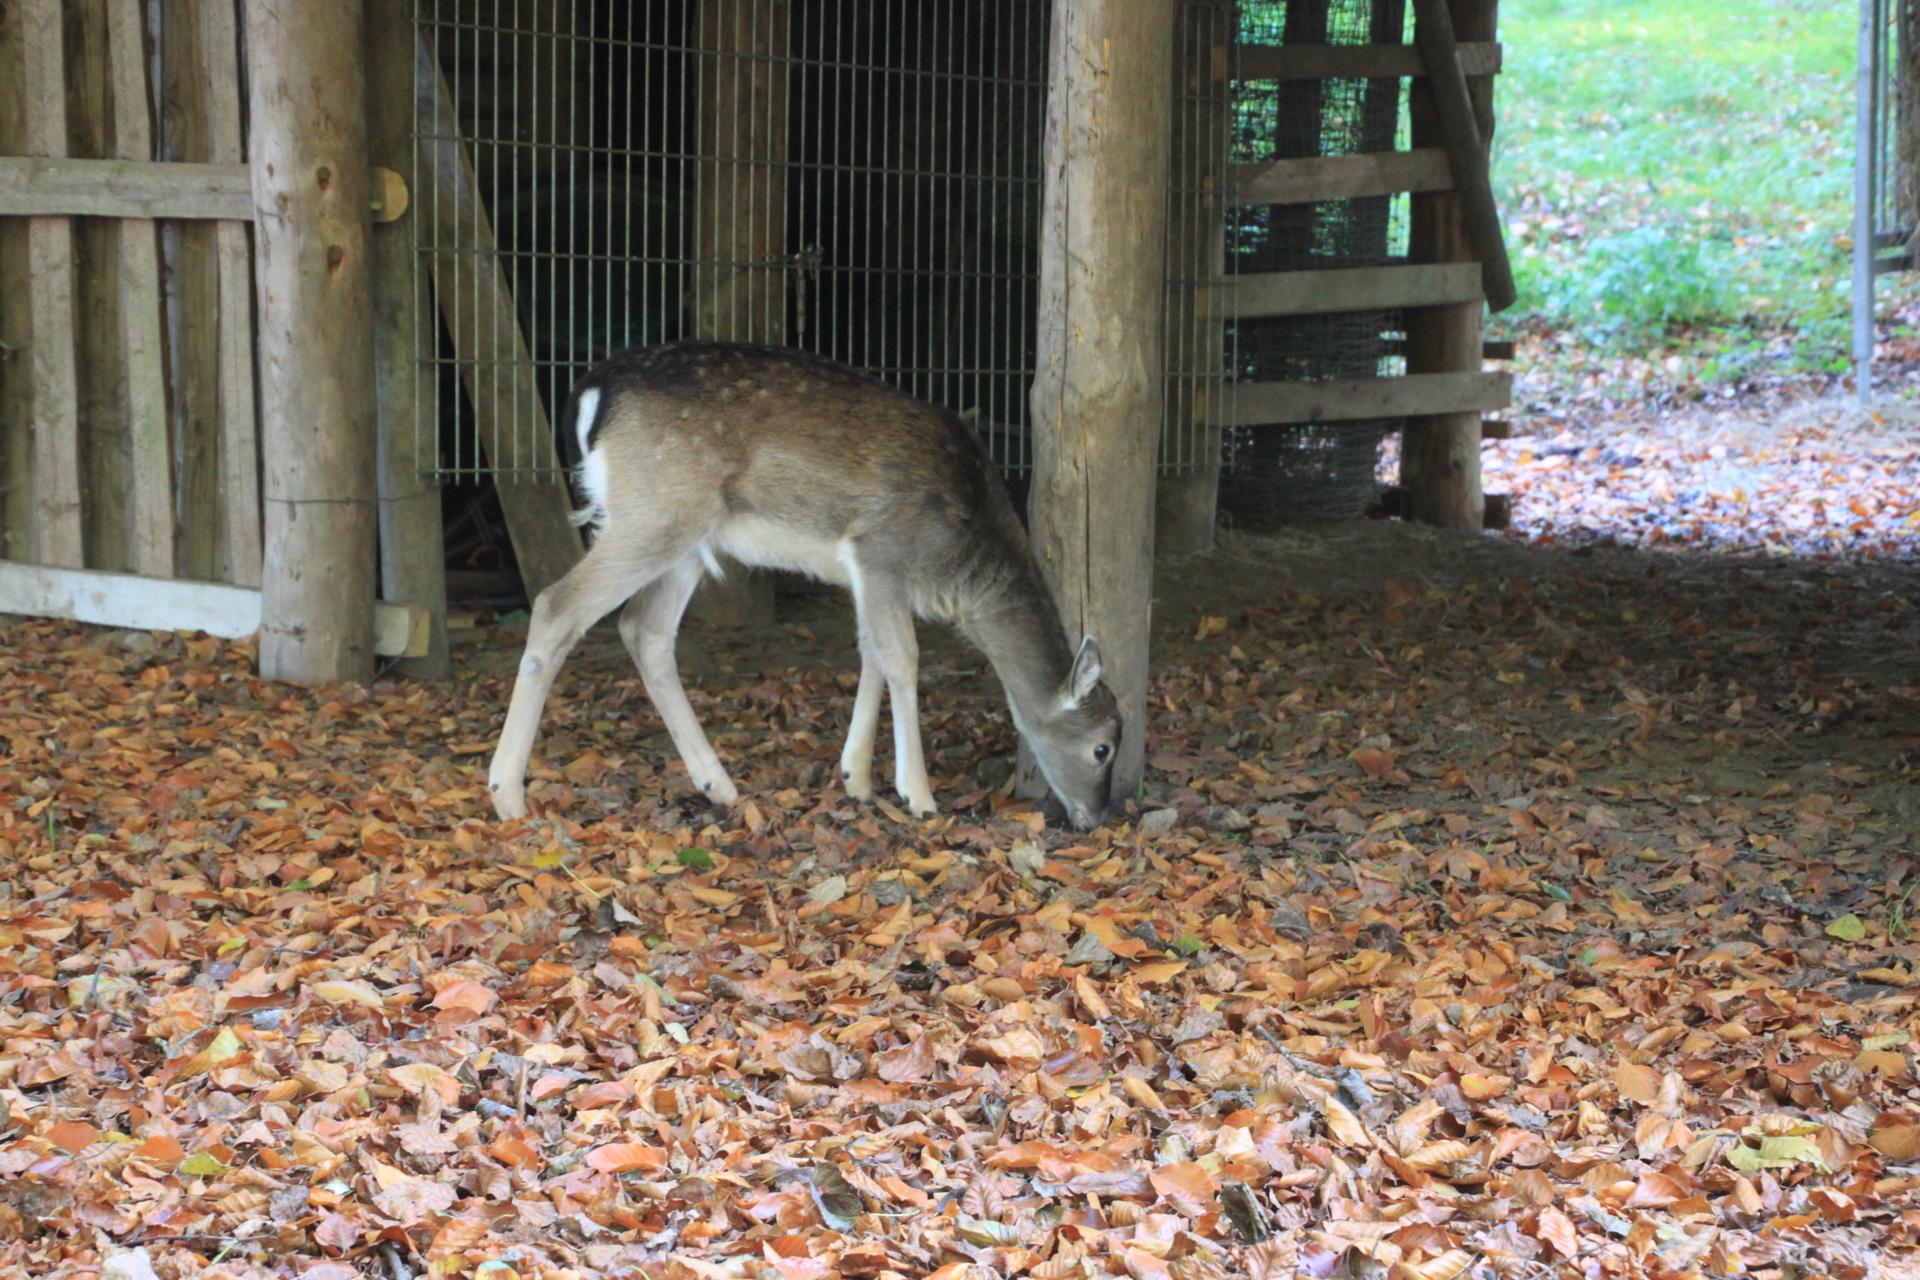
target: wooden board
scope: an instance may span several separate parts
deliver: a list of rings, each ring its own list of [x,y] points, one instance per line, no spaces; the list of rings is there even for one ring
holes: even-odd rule
[[[1231,55],[1232,74],[1237,81],[1276,80],[1423,78],[1428,73],[1418,47],[1411,45],[1346,45],[1290,46],[1243,44],[1235,46]],[[1492,75],[1502,70],[1503,49],[1497,42],[1460,43],[1460,62],[1467,75]]]
[[[1480,297],[1481,282],[1478,264],[1421,264],[1271,273],[1248,273],[1228,278],[1216,286],[1227,314],[1239,318],[1324,314],[1348,311],[1403,308],[1473,301]]]
[[[121,573],[0,562],[0,612],[140,630],[198,632],[230,639],[250,638],[260,630],[263,593],[257,588],[153,578]],[[410,657],[426,651],[427,621],[425,611],[381,601],[375,605],[375,653],[385,657]]]
[[[1416,374],[1403,377],[1312,382],[1263,382],[1238,384],[1231,396],[1220,425],[1237,427],[1349,421],[1502,410],[1511,403],[1512,374],[1501,372]]]
[[[36,217],[30,222],[28,291],[32,321],[33,445],[33,558],[43,565],[79,567],[83,562],[78,393],[75,353],[74,280],[75,257],[71,223],[65,217]],[[63,154],[66,144],[62,0],[22,0],[20,11],[26,109],[26,144],[30,151],[50,157]]]
[[[1237,206],[1309,203],[1336,199],[1451,189],[1454,179],[1444,149],[1425,148],[1407,152],[1393,152],[1235,164],[1229,167],[1228,203]]]
[[[23,287],[0,288],[0,559],[28,560],[32,559],[32,520],[33,388],[29,299]],[[17,153],[26,146],[26,105],[24,77],[18,72],[24,59],[20,5],[0,5],[0,153]],[[0,219],[0,281],[26,281],[29,277],[28,246],[29,226],[23,219]]]
[[[436,249],[431,259],[437,297],[474,410],[477,435],[489,459],[500,467],[512,456],[514,423],[522,425],[519,464],[543,475],[560,475],[550,420],[530,372],[533,362],[498,254],[489,216],[479,196],[471,164],[440,70],[429,47],[422,41],[417,47],[416,104],[421,148],[414,215],[432,220],[423,237]],[[563,576],[582,555],[582,542],[570,518],[571,502],[566,486],[557,480],[518,480],[502,477],[497,486],[510,539],[530,598]]]
[[[168,417],[168,383],[162,337],[158,229],[150,218],[122,218],[119,223],[120,336],[127,395],[125,414],[129,466],[127,493],[127,564],[137,573],[152,577],[171,577],[174,572],[173,487]],[[109,66],[115,146],[121,160],[139,163],[153,160],[142,6],[117,3],[107,6]]]
[[[214,251],[217,264],[220,512],[225,581],[242,585],[261,583],[263,546],[254,368],[252,252],[245,220],[230,219],[216,222]],[[206,107],[210,161],[245,168],[238,75],[239,53],[235,7],[226,0],[202,3],[201,47],[208,87]],[[252,217],[251,190],[245,216]]]
[[[57,214],[109,217],[252,219],[252,202],[248,169],[243,165],[116,159],[76,159],[0,156],[0,215],[44,216]]]

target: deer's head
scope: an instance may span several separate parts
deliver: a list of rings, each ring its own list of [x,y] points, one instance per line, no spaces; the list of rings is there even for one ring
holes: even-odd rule
[[[1122,729],[1117,700],[1102,679],[1101,657],[1094,638],[1086,636],[1063,683],[1041,706],[1024,708],[1020,727],[1049,786],[1063,804],[1075,828],[1089,831],[1104,819],[1112,805],[1111,782]]]

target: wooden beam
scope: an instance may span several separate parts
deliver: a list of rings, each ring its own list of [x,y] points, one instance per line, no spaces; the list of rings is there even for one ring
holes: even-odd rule
[[[1339,199],[1452,189],[1453,179],[1445,151],[1435,147],[1406,151],[1235,164],[1229,167],[1228,204],[1239,206],[1308,203]]]
[[[1476,415],[1510,405],[1513,374],[1501,372],[1416,374],[1403,377],[1295,382],[1239,383],[1225,408],[1220,425],[1228,427],[1340,422],[1469,412]]]
[[[1072,642],[1094,635],[1124,725],[1112,768],[1112,795],[1123,802],[1135,795],[1145,770],[1156,468],[1163,404],[1166,191],[1171,131],[1171,7],[1163,0],[1056,0],[1052,8],[1039,247],[1037,362],[1030,397],[1035,449],[1029,520],[1035,552]],[[1023,742],[1018,785],[1032,796],[1047,786]]]
[[[489,461],[499,470],[513,464],[533,472],[533,479],[500,474],[495,481],[512,546],[529,599],[565,575],[582,555],[582,542],[571,520],[571,498],[561,473],[550,420],[534,379],[532,358],[499,257],[489,214],[482,203],[456,113],[434,55],[424,40],[416,40],[416,111],[421,141],[414,215],[430,222],[421,235],[434,250],[431,260],[436,295],[473,408],[477,438]]]
[[[114,159],[45,158],[0,156],[0,215],[231,219],[247,220],[253,216],[248,170],[242,165]]]
[[[29,561],[33,555],[33,396],[31,308],[27,288],[0,288],[0,560]],[[27,110],[24,66],[23,5],[0,5],[0,153],[15,154],[26,147]],[[0,219],[0,281],[29,282],[29,226],[25,221]]]
[[[1417,521],[1472,534],[1484,529],[1484,498],[1481,475],[1482,411],[1502,405],[1430,406],[1425,417],[1410,420],[1403,436],[1400,479],[1409,496],[1410,513]],[[1483,375],[1485,304],[1476,302],[1409,312],[1406,324],[1406,368],[1409,375]],[[1433,263],[1476,261],[1479,255],[1467,226],[1464,202],[1457,192],[1417,194],[1410,205],[1409,254],[1414,261]],[[1452,0],[1448,23],[1459,38],[1488,41],[1496,37],[1497,0]],[[1411,143],[1416,147],[1431,146],[1443,129],[1432,81],[1416,83],[1412,95]],[[1492,137],[1492,79],[1479,76],[1469,88],[1475,125],[1484,143]],[[1417,30],[1429,28],[1424,7],[1417,14]]]
[[[163,342],[157,225],[149,218],[124,218],[119,221],[120,335],[127,396],[125,415],[129,464],[127,494],[128,565],[137,573],[152,577],[172,577],[175,570],[172,457],[168,421],[168,382]],[[142,6],[118,3],[108,5],[107,18],[114,143],[120,161],[152,162],[153,146]]]
[[[71,223],[65,217],[35,217],[29,224],[29,272],[26,283],[31,309],[33,408],[33,558],[40,564],[76,567],[83,565],[83,547],[74,282],[75,257]],[[20,10],[27,149],[38,156],[64,155],[67,143],[62,0],[21,0]]]
[[[433,350],[439,334],[423,278],[413,259],[414,225],[405,220],[374,228],[375,395],[378,423],[379,536],[382,598],[407,602],[426,612],[429,642],[422,654],[403,665],[403,673],[418,679],[444,679],[450,671],[446,626],[447,592],[442,503],[437,481],[439,425],[419,387],[419,352]],[[411,159],[416,62],[410,0],[366,0],[369,149],[374,161],[403,168]]]
[[[1321,270],[1244,274],[1230,277],[1218,285],[1226,313],[1237,318],[1327,314],[1336,312],[1416,307],[1473,301],[1480,297],[1480,271],[1477,263],[1396,265]]]
[[[1481,440],[1503,440],[1512,437],[1512,422],[1502,419],[1484,419],[1481,424]]]
[[[1490,177],[1490,157],[1460,63],[1448,0],[1413,0],[1416,14],[1416,39],[1429,71],[1430,99],[1437,117],[1438,130],[1459,193],[1466,230],[1473,249],[1482,264],[1487,306],[1496,315],[1518,299]]]
[[[1232,75],[1236,81],[1342,79],[1425,78],[1426,65],[1417,46],[1396,44],[1299,46],[1242,44],[1232,48]],[[1461,66],[1467,75],[1491,75],[1501,71],[1503,52],[1498,42],[1471,42],[1458,45]]]
[[[248,166],[236,163],[0,156],[0,216],[34,216],[65,215],[90,217],[251,221],[254,215]],[[374,169],[369,209],[374,222],[391,222],[403,216],[411,199],[403,176],[389,168]],[[223,86],[206,86],[216,97],[237,96],[237,87],[230,82]],[[208,25],[221,24],[224,18],[208,18]]]
[[[218,274],[218,350],[220,514],[224,580],[241,585],[257,585],[262,581],[263,529],[260,495],[254,347],[252,253],[246,223],[228,218],[215,224],[215,252]],[[229,0],[203,0],[201,46],[207,81],[207,114],[210,160],[223,164],[243,164],[242,111],[238,88],[240,55],[235,7]],[[253,213],[249,194],[247,217]]]
[[[111,572],[0,562],[0,612],[148,631],[198,632],[230,639],[250,638],[261,630],[262,593],[259,588],[155,578]],[[381,657],[411,657],[424,651],[428,630],[425,611],[401,604],[378,602],[374,608],[374,650]]]
[[[370,679],[374,672],[373,606],[376,596],[375,453],[370,225],[371,184],[365,124],[363,10],[358,0],[317,5],[305,0],[247,0],[247,69],[255,225],[259,361],[265,506],[265,566],[259,668],[266,679],[313,683]]]

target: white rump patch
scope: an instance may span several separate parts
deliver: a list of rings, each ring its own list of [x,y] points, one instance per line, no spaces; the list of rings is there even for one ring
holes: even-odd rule
[[[599,388],[589,388],[581,394],[575,428],[582,460],[573,472],[573,481],[585,497],[587,505],[576,509],[571,514],[572,523],[579,527],[590,527],[597,531],[606,525],[608,518],[608,481],[605,458],[599,449],[589,451],[588,442],[602,395]]]

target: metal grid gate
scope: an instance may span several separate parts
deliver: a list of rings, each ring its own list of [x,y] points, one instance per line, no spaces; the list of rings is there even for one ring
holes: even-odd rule
[[[417,185],[423,205],[443,200],[448,148],[462,156],[470,194],[452,214],[430,207],[414,220],[417,278],[439,271],[442,328],[421,334],[417,431],[437,433],[438,480],[457,484],[553,475],[557,458],[536,439],[576,378],[595,361],[622,347],[697,336],[784,343],[855,364],[968,417],[1016,484],[1030,468],[1027,395],[1033,376],[1048,0],[659,0],[644,4],[564,0],[416,0],[415,22],[426,49],[416,86],[416,169],[441,165],[438,184]],[[1225,393],[1224,328],[1201,300],[1221,269],[1218,196],[1226,149],[1223,64],[1232,0],[1183,0],[1175,53],[1182,63],[1170,211],[1168,391],[1162,462],[1173,471],[1218,465],[1218,446],[1202,425],[1208,399]],[[498,272],[512,298],[510,318],[459,279]],[[494,400],[491,422],[477,422],[475,398]]]

